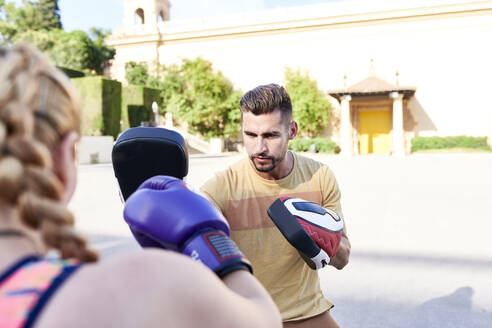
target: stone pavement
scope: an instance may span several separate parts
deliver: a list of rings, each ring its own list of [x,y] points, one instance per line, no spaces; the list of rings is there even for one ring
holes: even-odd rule
[[[312,154],[311,156],[328,164],[336,175],[342,192],[342,204],[352,246],[351,262],[344,270],[338,271],[330,267],[320,271],[323,290],[327,298],[336,304],[332,313],[342,327],[492,327],[492,240],[489,235],[492,230],[492,154],[451,154],[414,155],[402,158],[383,156],[363,156],[348,158],[337,156]],[[121,217],[123,206],[117,195],[117,185],[110,165],[79,166],[79,184],[70,207],[77,216],[77,228],[89,234],[92,244],[102,252],[103,257],[138,248]],[[216,171],[239,159],[239,155],[222,156],[191,156],[188,182],[197,188]]]
[[[342,203],[352,246],[351,262],[343,271],[337,271],[330,268],[322,270],[320,274],[325,295],[336,304],[333,314],[343,327],[492,327],[492,240],[489,235],[492,230],[492,154],[463,155],[415,155],[403,158],[395,158],[384,156],[363,156],[346,159],[336,156],[313,155],[318,159],[329,164],[336,175],[342,192]]]

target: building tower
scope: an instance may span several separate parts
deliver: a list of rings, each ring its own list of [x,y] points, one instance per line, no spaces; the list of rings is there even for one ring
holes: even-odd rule
[[[143,25],[148,26],[154,26],[161,21],[166,21],[170,19],[170,4],[168,0],[124,0],[123,27],[125,28],[129,28],[133,26]]]

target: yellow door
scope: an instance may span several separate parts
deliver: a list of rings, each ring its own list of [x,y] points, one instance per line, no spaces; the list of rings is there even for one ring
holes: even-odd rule
[[[360,154],[377,153],[390,153],[390,112],[386,109],[381,111],[359,111],[359,126],[360,130],[359,149]]]

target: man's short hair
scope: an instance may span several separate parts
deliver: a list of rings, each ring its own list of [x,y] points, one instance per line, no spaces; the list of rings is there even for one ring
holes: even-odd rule
[[[241,113],[250,112],[257,115],[272,113],[274,110],[279,109],[282,113],[283,119],[292,119],[292,106],[290,97],[285,88],[276,84],[270,84],[266,85],[261,85],[245,93],[242,97],[239,105]]]

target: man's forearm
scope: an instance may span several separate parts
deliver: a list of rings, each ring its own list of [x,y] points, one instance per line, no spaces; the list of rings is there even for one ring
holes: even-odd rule
[[[343,233],[338,250],[335,256],[330,260],[330,264],[339,270],[343,269],[348,263],[351,249],[351,245],[349,240],[347,236]]]

